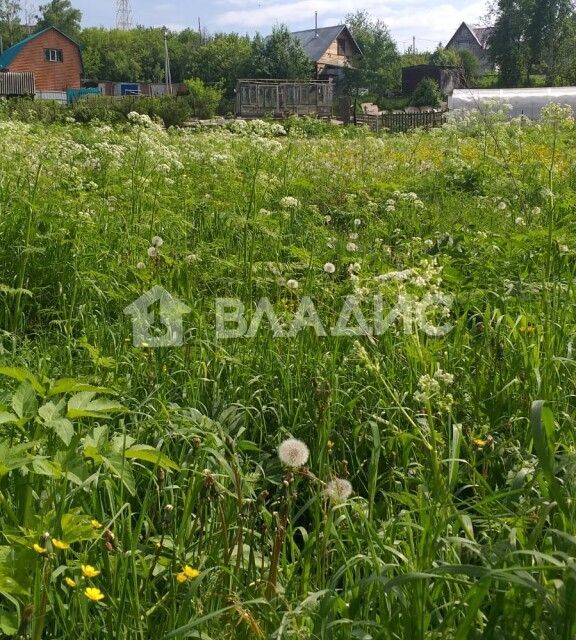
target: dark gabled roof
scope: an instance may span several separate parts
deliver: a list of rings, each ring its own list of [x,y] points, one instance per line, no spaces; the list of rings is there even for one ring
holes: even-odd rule
[[[332,43],[344,32],[351,39],[355,46],[358,54],[361,54],[361,50],[346,25],[336,25],[338,26],[320,28],[294,32],[291,34],[299,41],[301,45],[313,62],[317,62],[326,52]]]
[[[491,26],[485,27],[471,25],[470,28],[473,33],[476,37],[481,46],[485,48],[488,44],[488,40],[494,31],[494,27]]]
[[[457,30],[454,35],[447,44],[446,48],[450,47],[458,34],[463,28],[469,31],[481,48],[486,49],[488,45],[488,41],[494,30],[494,27],[489,26],[485,27],[469,25],[464,21]]]
[[[69,40],[80,49],[80,45],[75,41],[64,33],[55,27],[48,27],[40,31],[29,36],[3,52],[0,56],[0,70],[8,67],[25,47],[28,44],[40,36],[51,30],[53,30],[59,33],[64,37]]]

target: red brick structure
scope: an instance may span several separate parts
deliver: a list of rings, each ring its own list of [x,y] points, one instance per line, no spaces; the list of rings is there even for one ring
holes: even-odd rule
[[[62,91],[81,88],[81,79],[83,72],[83,66],[80,46],[62,32],[52,26],[32,35],[8,49],[0,57],[0,71],[19,72],[30,72],[34,73],[37,91]]]

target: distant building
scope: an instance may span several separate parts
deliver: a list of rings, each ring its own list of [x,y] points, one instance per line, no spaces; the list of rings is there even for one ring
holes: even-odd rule
[[[480,64],[480,71],[483,73],[489,73],[493,71],[494,67],[489,55],[489,41],[494,29],[493,27],[485,27],[469,25],[464,21],[446,46],[446,49],[451,48],[458,51],[465,50],[469,51],[476,56]]]
[[[354,61],[362,55],[360,48],[346,25],[338,25],[336,26],[312,29],[303,31],[293,32],[292,34],[299,42],[315,65],[318,79],[336,79],[342,76],[343,70],[354,66]]]
[[[68,90],[81,88],[81,79],[83,72],[83,66],[80,46],[62,32],[54,27],[50,27],[28,37],[5,51],[0,56],[0,72],[11,72],[15,73],[30,72],[34,74],[36,88],[36,92],[64,92]]]

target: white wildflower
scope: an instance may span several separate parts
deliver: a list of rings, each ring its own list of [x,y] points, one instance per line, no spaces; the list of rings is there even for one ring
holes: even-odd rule
[[[325,272],[329,274],[334,274],[336,270],[335,264],[328,262],[323,267]]]
[[[284,196],[280,201],[280,205],[284,208],[288,209],[293,208],[297,208],[301,205],[300,204],[299,200],[293,197],[289,196]]]
[[[354,221],[354,226],[358,227],[361,226],[362,222],[361,219],[357,218]]]
[[[278,456],[283,465],[292,468],[298,468],[303,466],[307,463],[309,456],[309,450],[305,443],[297,439],[291,438],[281,443],[278,449]]]
[[[350,252],[356,252],[358,248],[356,244],[353,242],[349,242],[346,246],[347,251]]]
[[[525,221],[523,217],[517,217],[515,220],[515,224],[519,226],[524,226],[526,225]]]

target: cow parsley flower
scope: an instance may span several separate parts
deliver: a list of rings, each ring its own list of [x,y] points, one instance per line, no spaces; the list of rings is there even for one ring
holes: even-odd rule
[[[336,478],[327,483],[324,492],[327,498],[336,504],[342,504],[352,495],[353,489],[351,483],[344,479]]]
[[[307,462],[309,458],[309,450],[305,443],[297,439],[291,438],[281,443],[278,449],[278,455],[281,463],[287,467],[294,468],[298,468],[304,466]]]
[[[280,201],[281,208],[282,207],[288,209],[293,208],[293,209],[297,208],[301,205],[300,204],[299,200],[293,197],[289,196],[284,196]]]

